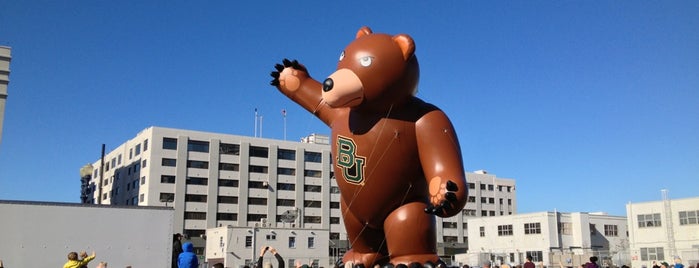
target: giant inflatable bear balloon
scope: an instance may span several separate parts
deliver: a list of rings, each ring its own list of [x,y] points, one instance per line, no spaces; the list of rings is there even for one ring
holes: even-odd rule
[[[436,249],[435,216],[450,217],[460,212],[467,200],[467,190],[459,143],[452,125],[445,113],[435,106],[415,97],[419,76],[419,68],[413,39],[406,34],[393,35],[373,33],[368,27],[361,27],[355,38],[340,55],[337,70],[321,83],[311,78],[306,68],[296,61],[285,60],[276,66],[271,84],[288,97],[316,116],[331,128],[332,138],[331,143],[334,171],[341,195],[341,210],[351,248],[343,257],[343,262],[371,268],[376,264],[392,266],[418,264],[429,266],[441,264]]]

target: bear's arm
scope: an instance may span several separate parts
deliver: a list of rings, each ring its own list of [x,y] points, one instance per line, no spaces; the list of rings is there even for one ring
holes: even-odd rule
[[[454,191],[448,190],[455,194],[455,199],[449,200],[450,205],[444,207],[444,212],[436,215],[446,217],[450,217],[460,212],[466,203],[467,199],[467,189],[459,142],[453,126],[448,118],[441,110],[435,109],[427,113],[416,121],[416,132],[418,151],[421,163],[428,185],[430,185],[430,201],[435,207],[448,198],[445,195],[447,181],[451,181],[456,185],[458,189]]]

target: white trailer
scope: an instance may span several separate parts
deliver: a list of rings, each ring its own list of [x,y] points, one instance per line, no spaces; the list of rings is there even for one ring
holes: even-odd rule
[[[107,262],[110,267],[170,267],[173,241],[173,208],[127,206],[111,206],[83,204],[19,201],[0,201],[0,258],[5,268],[34,267],[62,267],[67,260],[67,253],[85,251],[89,254],[94,250],[97,256],[88,267],[95,267],[98,262]]]

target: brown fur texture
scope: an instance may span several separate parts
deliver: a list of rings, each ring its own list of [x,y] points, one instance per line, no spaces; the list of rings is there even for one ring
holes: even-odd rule
[[[393,35],[373,33],[368,27],[361,27],[354,40],[343,51],[336,71],[321,83],[311,78],[303,65],[287,60],[276,66],[272,82],[282,93],[315,115],[331,128],[334,172],[341,194],[341,209],[351,248],[343,257],[343,263],[363,264],[366,268],[385,264],[436,263],[439,259],[436,251],[435,216],[448,217],[458,214],[467,201],[467,188],[459,144],[451,122],[440,109],[415,97],[419,76],[419,68],[413,39],[406,34]]]

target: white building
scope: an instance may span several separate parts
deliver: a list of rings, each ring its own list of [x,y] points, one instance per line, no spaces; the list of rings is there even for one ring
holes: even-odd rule
[[[468,188],[468,200],[461,214],[448,218],[441,218],[437,217],[437,234],[442,234],[437,236],[439,255],[445,259],[459,253],[465,253],[468,248],[468,238],[467,223],[468,219],[476,217],[489,217],[516,214],[516,197],[515,182],[513,179],[499,178],[483,170],[479,170],[472,173],[467,172],[466,177]]]
[[[329,267],[340,257],[335,254],[327,255],[330,247],[330,241],[327,230],[319,230],[282,227],[243,227],[225,226],[208,229],[206,235],[206,259],[209,264],[223,263],[225,267],[241,267],[245,265],[253,267],[259,256],[261,247],[268,246],[275,248],[284,259],[286,267],[294,267],[297,260],[314,267],[324,266]],[[262,263],[269,262],[277,268],[277,261],[271,253],[265,253]]]
[[[680,199],[667,199],[667,192],[663,191],[665,197],[660,201],[636,203],[630,203],[626,205],[628,220],[631,258],[633,267],[651,267],[653,261],[665,261],[672,264],[677,257],[681,258],[685,267],[699,263],[699,197]]]
[[[150,127],[143,130],[133,138],[105,153],[104,162],[100,159],[80,169],[84,203],[150,206],[169,206],[175,209],[174,231],[186,234],[194,241],[196,253],[203,255],[206,230],[219,227],[254,227],[281,230],[292,229],[313,232],[319,237],[316,241],[318,247],[329,244],[324,252],[329,261],[343,254],[349,247],[340,209],[340,194],[332,172],[331,148],[327,137],[315,134],[307,138],[307,143],[158,127]],[[467,243],[466,219],[473,217],[515,214],[516,208],[514,180],[498,178],[484,171],[466,174],[470,196],[463,213],[447,219],[437,218],[437,230],[440,254],[448,260],[454,253],[465,252]],[[321,241],[325,235],[330,241]],[[322,261],[320,266],[330,266]],[[240,255],[243,261],[249,257]],[[240,248],[229,248],[237,252]],[[295,215],[291,221],[288,215]]]
[[[490,261],[499,264],[520,264],[525,262],[526,256],[532,256],[535,263],[541,262],[546,266],[558,266],[559,262],[565,266],[578,267],[593,255],[598,256],[604,266],[620,254],[628,251],[628,238],[626,224],[626,218],[621,216],[611,216],[600,213],[580,213],[539,212],[495,217],[470,218],[467,222],[468,226],[469,248],[468,254],[459,255],[457,262],[474,266],[480,266],[485,261]]]

